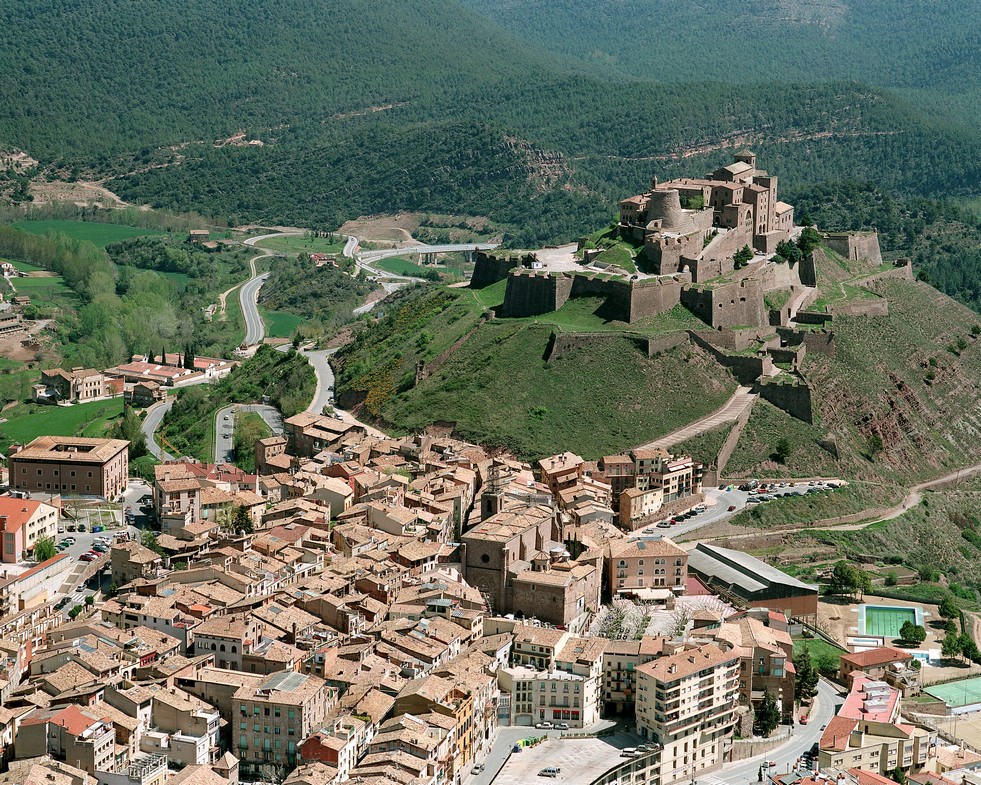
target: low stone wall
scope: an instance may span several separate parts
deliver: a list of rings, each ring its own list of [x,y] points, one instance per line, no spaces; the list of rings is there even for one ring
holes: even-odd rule
[[[690,343],[691,339],[687,332],[680,332],[656,337],[652,337],[647,340],[647,353],[649,358],[661,352],[669,350],[677,346]]]
[[[727,463],[735,449],[752,412],[752,404],[738,416],[734,426],[728,435],[719,452],[716,462],[716,473],[715,484],[719,483],[719,478],[722,477]],[[703,478],[703,484],[707,484],[705,480]]]
[[[888,301],[885,299],[877,299],[873,300],[864,300],[852,303],[841,305],[832,305],[829,308],[833,316],[858,316],[883,317],[888,315]]]
[[[715,345],[710,338],[714,338],[716,333],[688,331],[694,342],[711,353],[719,363],[731,370],[741,384],[753,384],[762,376],[772,375],[775,369],[772,360],[769,356],[745,355],[731,354]]]
[[[855,261],[866,260],[872,264],[879,266],[882,262],[881,252],[876,232],[836,232],[823,234],[823,241],[826,246],[846,259]]]
[[[806,311],[802,310],[797,312],[796,321],[803,324],[827,325],[833,321],[833,315],[831,314],[813,311]]]
[[[789,730],[767,739],[745,739],[733,741],[732,756],[731,760],[734,762],[751,758],[774,749],[787,742],[790,735]]]
[[[616,332],[602,333],[561,333],[553,331],[550,338],[544,358],[546,362],[551,362],[569,352],[590,345],[594,346],[626,339],[632,342],[640,352],[651,356],[648,337],[640,335]],[[676,346],[687,340],[687,335],[682,334],[682,340],[676,340],[672,343],[665,341],[665,345],[662,350]],[[664,336],[669,339],[675,336]]]

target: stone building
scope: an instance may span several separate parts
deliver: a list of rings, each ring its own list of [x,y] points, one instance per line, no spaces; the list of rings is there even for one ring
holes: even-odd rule
[[[658,537],[641,537],[636,539],[619,539],[610,541],[610,557],[607,563],[608,585],[613,596],[634,596],[668,602],[676,596],[684,594],[688,575],[688,553],[669,539]]]
[[[10,481],[13,489],[33,492],[52,492],[70,495],[97,496],[114,500],[127,488],[128,474],[128,452],[129,442],[125,440],[59,436],[40,436],[24,447],[11,447],[9,455]]]
[[[36,500],[0,497],[0,535],[3,539],[0,554],[3,562],[16,564],[25,557],[26,552],[32,550],[39,539],[46,537],[54,539],[57,535],[59,516],[59,510],[53,506]]]
[[[463,535],[464,579],[482,593],[494,613],[517,613],[527,617],[535,617],[552,624],[569,626],[585,618],[586,612],[598,608],[600,599],[602,553],[587,552],[573,560],[561,539],[562,533],[554,510],[546,505],[538,504],[506,510],[491,516]]]

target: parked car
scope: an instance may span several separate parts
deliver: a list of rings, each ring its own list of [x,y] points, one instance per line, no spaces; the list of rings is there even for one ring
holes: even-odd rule
[[[737,509],[736,505],[730,505],[727,510],[728,512],[732,512],[736,510]]]
[[[621,750],[620,757],[636,757],[639,753],[638,749],[634,747],[628,747]]]
[[[801,714],[799,719],[799,723],[802,725],[806,725],[808,721],[808,716],[805,714]]]
[[[560,722],[560,723],[555,724],[555,728],[559,730],[569,730],[570,728],[569,724],[564,722]]]
[[[81,523],[77,525],[77,531],[81,532],[85,532],[86,530],[86,525]]]
[[[480,774],[484,769],[484,764],[476,764],[472,770],[472,774],[475,775]]]
[[[541,769],[538,773],[538,776],[542,777],[557,778],[560,770],[558,767],[550,767],[552,766]]]
[[[554,724],[545,720],[544,722],[540,722],[535,725],[536,729],[554,729]]]
[[[77,527],[73,524],[71,524],[67,526],[67,531],[70,532],[75,532]]]
[[[90,553],[85,553],[78,557],[80,561],[89,562],[93,561],[97,558],[94,554]]]
[[[663,521],[657,524],[658,529],[659,528],[670,528],[671,524],[669,522]]]
[[[104,527],[100,525],[96,525],[92,527],[92,532],[95,533],[100,533],[104,531]]]

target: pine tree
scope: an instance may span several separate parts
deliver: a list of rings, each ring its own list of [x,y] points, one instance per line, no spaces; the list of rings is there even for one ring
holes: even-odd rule
[[[759,706],[755,711],[753,730],[754,734],[763,737],[768,737],[778,725],[780,721],[780,711],[773,696],[768,689],[765,689],[762,701]]]
[[[812,663],[809,648],[805,645],[799,654],[793,660],[796,671],[795,688],[795,701],[800,702],[813,698],[816,693],[819,675]]]

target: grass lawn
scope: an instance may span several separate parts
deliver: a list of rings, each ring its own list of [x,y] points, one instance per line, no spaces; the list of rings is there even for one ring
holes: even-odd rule
[[[347,240],[343,239],[332,241],[327,238],[317,238],[301,236],[273,237],[260,241],[255,244],[261,247],[287,254],[297,255],[301,253],[317,253],[340,254]]]
[[[266,326],[266,331],[268,336],[274,338],[290,338],[300,324],[304,323],[305,319],[295,314],[281,311],[268,310],[260,308],[260,314]]]
[[[374,266],[391,273],[419,277],[423,277],[434,271],[463,278],[466,273],[461,265],[449,265],[439,264],[435,266],[422,266],[405,257],[393,257],[380,260]]]
[[[52,232],[62,233],[73,239],[87,241],[101,247],[127,238],[151,235],[163,235],[167,232],[151,229],[143,229],[115,224],[65,220],[23,220],[11,224],[16,228],[35,235],[42,235]]]
[[[32,304],[40,308],[75,307],[79,302],[79,296],[66,285],[63,278],[59,276],[44,276],[40,277],[20,277],[12,280],[18,295],[26,295],[31,298]]]
[[[805,647],[808,649],[811,655],[812,664],[817,657],[826,654],[838,657],[846,652],[845,650],[829,643],[823,639],[819,638],[815,638],[793,637],[793,653],[795,657],[799,656]]]
[[[29,263],[21,261],[1,260],[0,261],[8,261],[17,269],[22,272],[34,272],[41,271],[43,268],[38,267]]]
[[[73,435],[102,436],[107,423],[120,417],[123,411],[122,397],[116,399],[69,406],[42,406],[26,404],[15,407],[4,413],[8,421],[0,423],[0,447],[5,450],[11,442],[26,443],[41,435],[69,436]]]

